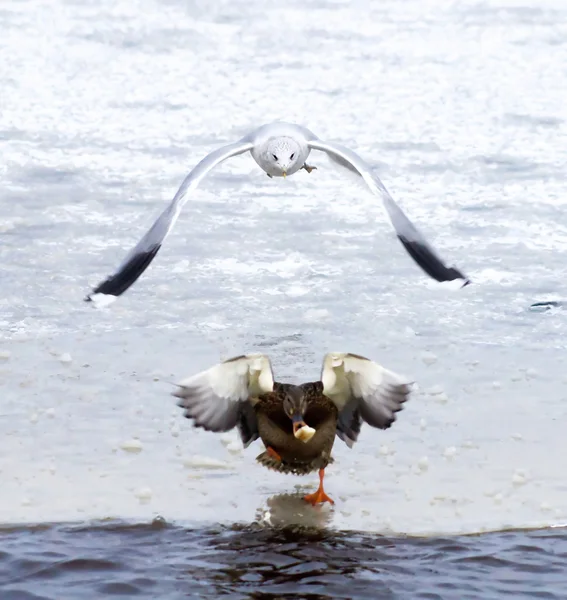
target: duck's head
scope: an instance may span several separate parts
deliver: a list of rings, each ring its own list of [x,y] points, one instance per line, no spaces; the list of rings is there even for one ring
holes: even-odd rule
[[[305,423],[304,416],[307,409],[307,401],[303,390],[299,387],[295,386],[291,386],[286,389],[283,403],[283,407],[286,414],[292,422],[293,428],[293,433],[296,438],[306,443],[312,438],[316,431]]]

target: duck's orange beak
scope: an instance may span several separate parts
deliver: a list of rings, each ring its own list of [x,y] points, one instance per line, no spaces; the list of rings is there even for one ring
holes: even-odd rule
[[[294,417],[293,420],[293,430],[294,436],[296,436],[298,431],[303,427],[307,425],[306,424],[300,417]]]
[[[314,428],[308,426],[300,415],[294,415],[291,417],[293,425],[293,433],[295,438],[305,443],[309,442],[316,432]]]
[[[287,172],[284,170],[282,173],[283,178],[286,178]]]

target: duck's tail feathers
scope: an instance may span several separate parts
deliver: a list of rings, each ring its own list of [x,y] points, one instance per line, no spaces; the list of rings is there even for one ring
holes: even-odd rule
[[[330,457],[323,462],[327,463],[323,465],[319,459],[308,463],[292,463],[279,460],[264,450],[256,459],[259,463],[269,469],[285,474],[306,475],[321,468],[325,468],[327,464],[334,462],[334,458]]]

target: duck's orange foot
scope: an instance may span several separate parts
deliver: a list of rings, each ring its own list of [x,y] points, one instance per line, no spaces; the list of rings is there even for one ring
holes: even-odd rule
[[[304,496],[304,500],[314,506],[320,503],[329,502],[330,504],[334,504],[334,502],[320,487],[315,493]]]
[[[325,493],[323,485],[324,473],[324,469],[319,469],[319,476],[320,482],[318,490],[315,493],[304,496],[304,500],[314,506],[319,503],[329,502],[330,504],[334,504],[334,501]]]
[[[266,449],[267,453],[272,457],[278,461],[280,462],[282,461],[281,457],[272,447],[268,446]]]

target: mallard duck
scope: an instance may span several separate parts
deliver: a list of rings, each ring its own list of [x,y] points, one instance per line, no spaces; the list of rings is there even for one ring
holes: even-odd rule
[[[348,353],[327,353],[324,358],[320,380],[298,385],[275,382],[269,357],[262,354],[248,354],[232,358],[180,382],[173,395],[179,399],[178,406],[184,409],[184,416],[193,420],[195,426],[214,432],[224,432],[237,427],[245,448],[260,437],[267,449],[256,458],[263,466],[279,472],[303,475],[319,470],[319,488],[315,493],[305,496],[305,500],[313,505],[324,502],[335,503],[324,491],[323,481],[325,469],[333,460],[331,453],[336,435],[351,448],[358,438],[363,421],[376,428],[387,429],[392,425],[411,392],[411,383],[399,375],[364,357]]]

